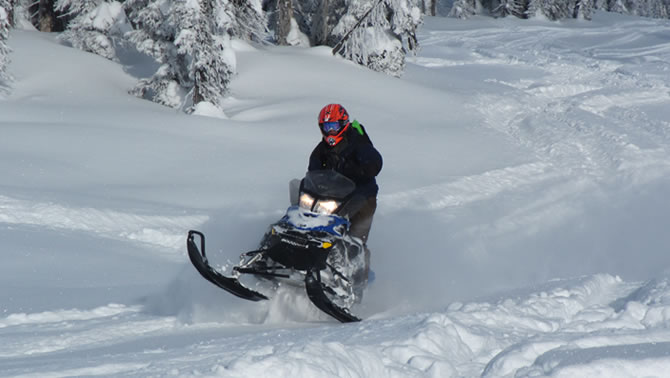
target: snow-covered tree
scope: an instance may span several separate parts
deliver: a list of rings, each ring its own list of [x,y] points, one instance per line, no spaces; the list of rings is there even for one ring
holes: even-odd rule
[[[657,0],[652,8],[652,10],[653,14],[649,16],[652,17],[666,19],[670,18],[670,1],[668,0]]]
[[[449,17],[459,18],[460,19],[466,19],[475,15],[481,7],[478,0],[455,0],[449,13]]]
[[[177,47],[192,57],[192,67],[188,70],[194,72],[193,85],[192,105],[196,105],[202,102],[208,102],[218,107],[222,106],[221,102],[228,89],[230,79],[233,74],[233,62],[226,60],[225,48],[229,39],[229,35],[215,35],[216,28],[214,20],[214,0],[201,0],[200,12],[192,19],[196,21],[191,30],[194,35],[189,35],[185,44],[178,38],[176,42]],[[253,34],[244,34],[249,38],[253,38]],[[220,28],[226,24],[219,24]]]
[[[29,24],[31,24],[31,17],[30,6],[35,2],[32,0],[13,0],[15,1],[8,0],[8,2],[13,4],[13,12],[10,13],[11,24],[15,27],[19,28],[23,28]]]
[[[349,0],[347,11],[334,28],[332,34],[344,42],[335,46],[334,52],[340,54],[346,58],[377,71],[400,77],[404,69],[406,53],[417,53],[418,45],[415,32],[422,21],[422,15],[417,2],[408,0]]]
[[[126,5],[129,19],[135,29],[127,34],[139,50],[155,58],[161,66],[151,78],[141,80],[132,92],[139,96],[170,107],[189,109],[195,104],[206,101],[218,106],[226,92],[234,64],[230,54],[225,49],[229,40],[227,35],[216,35],[216,28],[228,24],[216,22],[212,15],[226,14],[225,6],[231,3],[212,0],[202,0],[202,4],[196,0],[129,0]]]
[[[277,0],[277,14],[276,37],[278,45],[290,45],[289,40],[289,36],[294,22],[292,0]]]
[[[142,79],[131,92],[136,95],[170,107],[177,107],[181,105],[181,86],[174,68],[175,50],[174,44],[175,34],[175,27],[167,22],[169,11],[171,7],[169,0],[128,0],[124,4],[129,21],[132,26],[132,31],[128,32],[126,36],[137,48],[141,52],[153,57],[160,65],[156,73],[149,79]]]
[[[345,12],[347,6],[344,0],[264,0],[263,6],[268,17],[268,26],[274,37],[274,41],[281,45],[299,45],[310,46],[325,45],[334,46],[337,42],[331,31]]]
[[[577,0],[575,11],[575,18],[578,18],[587,20],[591,20],[593,13],[595,9],[595,0]]]
[[[268,37],[267,18],[262,8],[261,0],[216,0],[214,6],[214,14],[216,21],[217,35],[224,31],[231,37],[243,39],[249,41],[260,42],[265,40]]]
[[[277,42],[293,45],[298,44],[324,45],[334,47],[333,51],[348,59],[377,71],[399,76],[404,68],[406,54],[416,52],[418,48],[416,37],[416,30],[422,21],[421,7],[424,0],[284,0],[275,1],[266,0],[265,9],[270,16],[269,21]]]
[[[12,28],[14,26],[14,22],[15,2],[14,0],[0,0],[0,6],[4,11],[4,16],[1,16],[5,19],[4,23],[8,28]]]
[[[515,16],[519,18],[523,18],[528,17],[526,13],[528,5],[528,0],[501,0],[498,2],[494,3],[491,13],[495,15],[501,17],[511,16]]]
[[[629,13],[634,15],[646,17],[661,18],[668,18],[668,14],[667,10],[666,5],[662,0],[628,0],[625,4],[627,9]]]
[[[608,2],[608,0],[594,0],[594,9],[597,10],[601,10],[606,11],[608,10],[607,6]]]
[[[313,45],[321,45],[334,46],[340,41],[341,35],[332,32],[348,12],[350,6],[350,2],[346,0],[324,0],[320,1],[308,0],[304,0],[299,3],[299,10],[304,14],[297,17],[298,23],[300,20],[309,21],[310,26],[307,33]]]
[[[600,10],[647,17],[662,18],[670,18],[670,0],[454,0],[449,12],[449,16],[464,19],[482,13],[482,9],[490,10],[490,14],[496,17],[502,17],[513,15],[521,18],[534,17],[544,17],[551,20],[556,20],[568,18],[578,18],[590,20],[595,10]]]
[[[551,20],[557,20],[574,17],[575,4],[575,0],[530,0],[528,8],[528,16],[531,17],[543,16]]]
[[[608,11],[613,12],[624,14],[628,14],[629,12],[625,4],[624,0],[609,0],[608,3]]]
[[[130,30],[122,4],[117,1],[89,0],[58,0],[56,9],[72,18],[65,32],[61,35],[62,39],[71,43],[73,47],[100,55],[111,60],[116,60],[116,44],[122,42],[124,33]]]
[[[3,88],[6,88],[6,82],[8,79],[7,66],[9,62],[9,58],[10,50],[6,42],[9,36],[9,31],[11,27],[11,14],[13,13],[13,9],[11,0],[0,0],[0,92],[4,92]]]

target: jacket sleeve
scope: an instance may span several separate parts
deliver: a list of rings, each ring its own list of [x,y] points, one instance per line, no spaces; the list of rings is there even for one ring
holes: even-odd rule
[[[314,148],[314,149],[311,154],[309,159],[308,170],[309,171],[319,170],[324,169],[322,160],[321,155],[320,144]]]
[[[357,158],[360,168],[360,174],[365,177],[370,179],[376,177],[382,169],[383,160],[381,155],[372,144],[363,144],[357,152]]]

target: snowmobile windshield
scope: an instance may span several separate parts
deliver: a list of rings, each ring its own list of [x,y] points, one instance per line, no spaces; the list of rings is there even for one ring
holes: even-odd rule
[[[308,171],[304,179],[304,190],[320,197],[325,197],[339,199],[343,199],[353,192],[357,185],[351,180],[345,176],[333,170],[318,170],[316,171]]]

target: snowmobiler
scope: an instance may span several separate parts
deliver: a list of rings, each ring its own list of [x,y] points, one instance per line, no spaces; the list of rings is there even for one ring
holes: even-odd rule
[[[269,299],[265,293],[285,284],[304,286],[309,299],[316,307],[341,322],[349,322],[361,320],[350,313],[350,308],[362,298],[363,291],[367,284],[369,268],[369,253],[366,242],[376,204],[377,185],[374,178],[381,168],[381,158],[358,122],[350,123],[343,107],[331,104],[325,107],[319,115],[319,124],[324,140],[315,149],[311,156],[308,171],[299,184],[292,183],[290,191],[291,205],[281,219],[270,226],[262,239],[258,249],[242,254],[240,263],[232,268],[232,275],[226,276],[209,265],[205,249],[205,236],[199,231],[188,231],[187,246],[190,260],[201,275],[210,282],[241,298],[256,301]],[[245,279],[254,276],[258,290],[250,288]]]
[[[364,127],[357,120],[351,121],[345,108],[338,104],[328,104],[319,112],[318,123],[323,139],[315,148],[310,156],[308,170],[333,169],[354,181],[357,187],[356,191],[366,198],[366,202],[359,212],[351,217],[352,227],[352,234],[362,239],[366,245],[377,203],[376,199],[378,188],[375,178],[382,169],[382,157],[373,145]]]

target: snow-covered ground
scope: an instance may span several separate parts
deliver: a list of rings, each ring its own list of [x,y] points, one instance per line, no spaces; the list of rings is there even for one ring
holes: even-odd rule
[[[422,53],[410,61],[402,80],[377,74],[330,55],[328,48],[257,47],[236,42],[238,70],[223,118],[186,115],[127,95],[137,77],[148,73],[147,61],[130,54],[119,64],[60,45],[52,35],[16,30],[11,37],[13,89],[0,105],[0,375],[26,377],[100,376],[356,377],[618,377],[667,376],[670,363],[670,22],[598,13],[593,22],[428,18],[421,30]],[[281,216],[288,204],[287,182],[304,173],[310,151],[319,139],[315,115],[328,102],[341,102],[366,128],[384,157],[379,205],[370,240],[376,277],[355,312],[366,320],[343,325],[320,313],[301,294],[283,290],[267,303],[244,302],[221,291],[198,276],[185,255],[185,234],[189,228],[206,232],[211,259],[220,265],[255,247],[267,225]]]

